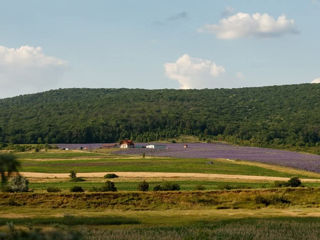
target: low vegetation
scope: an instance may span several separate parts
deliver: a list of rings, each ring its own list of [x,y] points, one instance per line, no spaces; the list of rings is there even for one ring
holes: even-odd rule
[[[119,176],[113,173],[109,173],[105,175],[104,178],[118,178]]]
[[[94,209],[98,208],[107,209],[129,209],[133,210],[174,209],[191,209],[202,208],[225,209],[254,209],[269,206],[280,208],[296,206],[305,207],[320,207],[320,189],[304,188],[271,189],[259,190],[244,190],[210,191],[194,191],[188,192],[166,191],[134,192],[82,193],[80,194],[75,192],[84,192],[81,187],[73,187],[74,193],[60,193],[56,194],[48,193],[15,193],[17,194],[4,193],[0,194],[0,207],[11,206],[40,207],[51,208]]]

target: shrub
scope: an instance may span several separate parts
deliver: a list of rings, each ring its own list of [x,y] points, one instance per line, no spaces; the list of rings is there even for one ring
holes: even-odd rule
[[[69,175],[71,179],[73,179],[77,177],[76,175],[78,174],[73,170],[71,170],[70,173],[70,175]]]
[[[293,177],[288,181],[288,185],[291,187],[296,187],[301,186],[302,182],[301,181],[298,177]]]
[[[160,185],[156,185],[155,187],[154,185],[153,191],[161,191],[162,190]]]
[[[291,179],[286,182],[284,181],[276,181],[274,184],[275,187],[296,187],[301,186],[302,182],[301,181],[298,177],[292,177]]]
[[[47,190],[47,192],[61,192],[61,189],[60,189],[56,187],[48,187]]]
[[[289,186],[288,182],[282,181],[275,181],[274,184],[275,187],[288,187]]]
[[[70,192],[84,192],[83,188],[80,186],[73,186],[70,190]]]
[[[145,181],[144,181],[140,183],[139,182],[138,189],[140,191],[148,191],[149,189],[149,183]]]
[[[5,191],[10,192],[28,192],[29,188],[28,186],[29,182],[25,177],[19,175],[12,178],[11,179],[9,182],[8,186],[6,187]]]
[[[199,191],[204,190],[207,189],[202,185],[196,185],[195,188],[195,190],[201,190]]]
[[[86,180],[80,177],[76,177],[74,178],[73,178],[69,181],[74,182],[82,182]]]
[[[160,185],[156,185],[153,189],[155,191],[176,191],[180,190],[180,185],[175,183],[167,182],[165,182]]]
[[[113,173],[109,173],[109,174],[104,175],[104,178],[110,179],[114,178],[118,178],[119,176]]]
[[[228,184],[224,184],[226,185],[222,186],[222,189],[228,190],[232,190],[234,188],[230,185]]]
[[[73,170],[71,171],[70,172],[69,178],[70,177],[71,178],[70,181],[73,182],[81,182],[86,180],[80,177],[77,177],[77,173]]]
[[[117,190],[116,186],[115,186],[114,182],[108,181],[106,181],[105,186],[102,187],[104,191],[109,191],[116,192]]]
[[[116,192],[117,190],[116,186],[115,186],[114,182],[108,181],[106,181],[104,185],[105,186],[99,187],[94,187],[90,189],[90,192]]]

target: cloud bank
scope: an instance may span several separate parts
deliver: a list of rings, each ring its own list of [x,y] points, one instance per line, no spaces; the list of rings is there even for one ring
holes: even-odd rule
[[[320,83],[320,78],[317,78],[315,79],[310,83],[316,84]]]
[[[217,38],[222,39],[233,39],[249,37],[257,37],[261,38],[266,37],[278,37],[287,34],[293,34],[298,33],[293,19],[289,19],[284,15],[279,16],[277,19],[267,14],[256,13],[251,15],[247,13],[240,12],[236,14],[220,20],[218,24],[211,24],[206,25],[198,30],[201,32],[206,32],[210,33],[215,34]]]
[[[0,46],[0,98],[17,95],[24,93],[29,93],[46,90],[56,86],[59,80],[67,68],[67,62],[63,60],[50,56],[46,56],[43,52],[41,47],[23,46],[16,48],[8,48],[4,46]]]
[[[181,89],[204,88],[214,87],[218,87],[220,79],[219,77],[226,72],[225,68],[223,66],[219,66],[215,63],[209,60],[198,58],[191,57],[187,54],[185,54],[178,58],[176,62],[170,63],[165,63],[164,66],[165,70],[165,74],[171,79],[178,81]]]

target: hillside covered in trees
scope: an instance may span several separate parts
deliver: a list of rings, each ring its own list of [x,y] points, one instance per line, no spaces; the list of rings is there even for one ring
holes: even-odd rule
[[[0,100],[0,142],[7,143],[76,143],[115,142],[127,137],[136,141],[149,141],[172,138],[181,135],[193,135],[205,140],[215,139],[241,143],[248,143],[260,146],[276,145],[297,146],[320,146],[320,84],[295,85],[234,89],[174,90],[110,89],[62,89],[4,99]]]

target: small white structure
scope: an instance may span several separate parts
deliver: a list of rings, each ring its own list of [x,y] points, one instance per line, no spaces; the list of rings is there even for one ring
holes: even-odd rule
[[[153,149],[155,148],[155,145],[147,145],[146,148]]]

